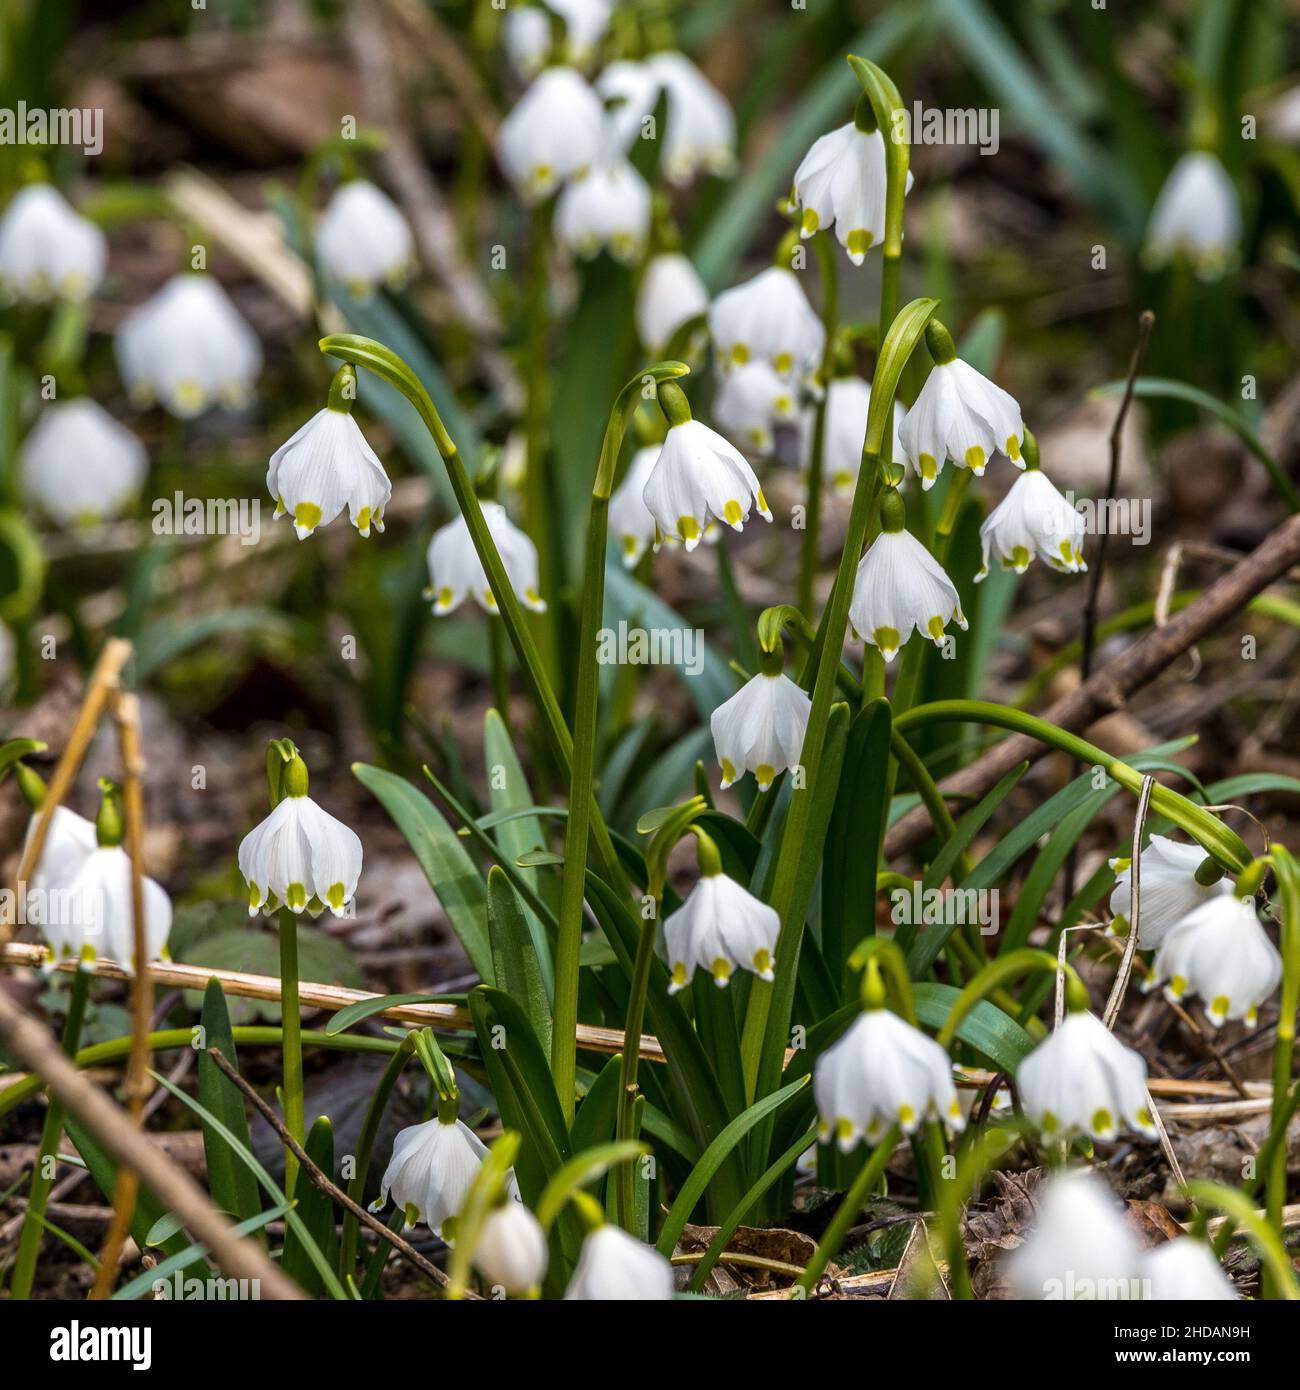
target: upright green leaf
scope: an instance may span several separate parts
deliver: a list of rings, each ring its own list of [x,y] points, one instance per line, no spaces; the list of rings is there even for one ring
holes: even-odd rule
[[[534,944],[529,934],[523,907],[506,875],[499,866],[493,865],[488,873],[487,888],[488,928],[497,986],[522,1006],[545,1053],[550,1054],[552,1017]]]
[[[239,1091],[217,1067],[207,1050],[215,1047],[233,1066],[238,1067],[236,1049],[224,994],[218,979],[212,978],[206,987],[200,1019],[203,1045],[198,1055],[197,1070],[200,1101],[246,1146],[250,1140],[243,1098]],[[256,1216],[262,1210],[257,1184],[245,1165],[237,1161],[228,1146],[214,1127],[202,1121],[203,1137],[210,1195],[219,1207],[240,1222]]]
[[[282,1270],[314,1298],[323,1291],[323,1280],[309,1253],[308,1240],[313,1241],[333,1267],[337,1261],[337,1235],[334,1203],[329,1196],[307,1180],[304,1174],[297,1188],[297,1209],[302,1228],[291,1228],[287,1234],[281,1261]],[[334,1174],[334,1142],[331,1122],[327,1116],[319,1116],[311,1127],[305,1146],[307,1154],[320,1169],[332,1178]]]

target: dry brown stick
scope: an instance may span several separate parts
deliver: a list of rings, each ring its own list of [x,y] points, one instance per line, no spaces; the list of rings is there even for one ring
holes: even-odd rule
[[[44,1027],[23,1013],[4,990],[0,990],[0,1041],[31,1071],[40,1076],[68,1113],[94,1135],[118,1164],[131,1167],[163,1206],[177,1215],[194,1239],[203,1244],[227,1277],[260,1281],[261,1297],[288,1300],[302,1299],[305,1295],[272,1261],[256,1241],[238,1236],[228,1219],[214,1207],[199,1185],[131,1123],[127,1115],[65,1056]]]
[[[314,1186],[389,1243],[411,1263],[441,1288],[448,1284],[448,1276],[367,1209],[354,1201],[323,1172],[288,1130],[274,1110],[239,1073],[217,1048],[209,1048],[206,1054],[247,1099],[275,1132],[281,1141],[292,1153]],[[466,1297],[477,1297],[467,1292]]]
[[[1245,605],[1300,560],[1300,518],[1299,514],[1284,521],[1265,540],[1161,628],[1155,629],[1042,713],[1040,717],[1062,729],[1076,733],[1123,707],[1129,698],[1168,667],[1181,654]],[[1034,762],[1050,749],[1027,735],[1008,736],[966,768],[942,781],[939,788],[945,795],[978,798],[991,789],[1012,767],[1025,760]],[[899,855],[932,833],[929,813],[922,807],[903,815],[886,837],[885,852],[891,857]]]

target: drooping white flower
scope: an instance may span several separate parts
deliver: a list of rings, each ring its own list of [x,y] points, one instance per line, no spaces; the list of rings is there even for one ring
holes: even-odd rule
[[[1231,877],[1224,877],[1209,886],[1200,884],[1194,875],[1206,859],[1206,852],[1197,844],[1182,844],[1164,836],[1152,834],[1141,854],[1140,877],[1141,903],[1138,944],[1144,951],[1158,948],[1170,932],[1206,901],[1234,893]],[[1131,910],[1131,859],[1111,860],[1111,867],[1118,872],[1109,902],[1112,919],[1107,933],[1114,936],[1127,935]]]
[[[70,907],[70,920],[64,921],[62,951],[65,956],[107,956],[132,975],[138,965],[135,949],[131,860],[121,846],[99,847],[88,855],[69,887],[66,901]],[[166,891],[152,878],[143,877],[144,924],[147,962],[163,957],[172,921],[172,903]],[[75,938],[81,933],[80,953]]]
[[[561,51],[564,61],[578,67],[587,67],[607,29],[612,8],[611,0],[547,0],[546,6],[511,4],[506,15],[503,31],[503,41],[510,64],[522,77],[532,79],[552,56],[553,34],[550,11],[564,20],[564,40]]]
[[[1088,1172],[1075,1170],[1049,1178],[1038,1202],[1038,1222],[1021,1247],[1008,1256],[1006,1266],[1016,1298],[1027,1300],[1075,1301],[1138,1300],[1142,1294],[1142,1257],[1136,1240],[1103,1180]]]
[[[814,1068],[814,1096],[819,1117],[819,1138],[824,1144],[834,1139],[843,1153],[851,1152],[862,1139],[874,1144],[895,1123],[908,1136],[927,1120],[938,1120],[956,1133],[964,1129],[965,1121],[952,1079],[950,1058],[938,1043],[886,1008],[867,1008],[840,1039],[819,1057]]]
[[[383,532],[383,513],[391,495],[391,484],[381,463],[350,413],[328,406],[319,411],[271,455],[266,486],[276,503],[275,517],[290,514],[298,539],[304,539],[348,510],[349,519],[363,537],[369,537],[371,526]]]
[[[1176,1003],[1189,994],[1201,996],[1209,1022],[1216,1028],[1228,1020],[1239,1020],[1254,1028],[1259,1004],[1277,989],[1282,973],[1282,958],[1260,924],[1253,900],[1224,895],[1208,899],[1168,933],[1158,950],[1151,975],[1143,986],[1146,990],[1164,984],[1166,997]]]
[[[663,351],[681,326],[706,313],[709,306],[708,292],[689,258],[683,254],[674,252],[654,255],[646,265],[637,294],[635,316],[638,336],[645,350],[653,356]]]
[[[736,969],[750,970],[762,980],[773,981],[774,952],[781,922],[778,913],[728,876],[717,870],[703,873],[682,904],[663,924],[670,979],[669,994],[688,987],[697,968],[708,972],[717,986],[726,987]]]
[[[802,209],[800,235],[805,238],[834,225],[835,235],[855,265],[862,265],[869,248],[884,239],[887,183],[885,142],[879,130],[863,132],[852,122],[817,139],[795,171],[790,202],[793,207]],[[913,177],[909,171],[905,188],[910,191]]]
[[[73,302],[83,301],[97,288],[103,277],[108,252],[104,235],[98,226],[78,214],[53,185],[37,182],[17,191],[0,220],[0,295],[41,304],[57,298]]]
[[[399,284],[410,270],[413,259],[413,236],[407,220],[392,199],[371,182],[355,178],[337,187],[320,219],[316,234],[316,246],[322,269],[329,278],[346,286],[358,299],[368,298],[381,283]]]
[[[901,448],[927,491],[933,485],[948,458],[957,466],[969,468],[980,477],[991,458],[1001,451],[1021,468],[1025,467],[1020,445],[1025,433],[1020,408],[1013,397],[955,355],[939,360],[951,347],[951,339],[942,331],[943,344],[934,365],[899,432]]]
[[[306,792],[305,774],[301,783],[287,782],[284,796],[265,819],[242,840],[238,853],[239,869],[249,885],[249,915],[263,909],[268,915],[281,903],[297,914],[305,909],[315,916],[328,907],[332,914],[340,917],[355,893],[362,866],[362,842],[353,830],[318,806]]]
[[[851,496],[860,470],[871,391],[870,384],[857,377],[834,378],[826,388],[826,416],[823,467],[823,476],[838,496]],[[801,465],[806,472],[810,468],[815,440],[815,406],[804,411],[801,423]],[[893,412],[892,458],[902,457],[898,429],[908,413],[902,403],[895,398]]]
[[[157,401],[179,418],[194,418],[215,403],[236,407],[247,404],[262,364],[262,351],[256,335],[213,276],[185,273],[175,276],[147,302],[127,315],[116,332],[115,349],[120,372],[134,400],[143,406]]]
[[[407,1226],[422,1222],[441,1237],[444,1226],[459,1215],[487,1150],[471,1129],[458,1119],[446,1121],[438,1117],[400,1130],[394,1140],[392,1154],[382,1179],[378,1207],[387,1203],[390,1194],[395,1204],[407,1214]]]
[[[758,480],[747,460],[726,439],[698,421],[687,419],[670,427],[642,497],[662,536],[681,541],[689,552],[697,546],[711,520],[725,524],[740,532],[753,505],[769,523],[773,518]]]
[[[498,155],[503,169],[521,198],[528,203],[541,202],[568,179],[588,169],[602,152],[605,136],[605,120],[601,102],[580,73],[569,67],[552,67],[541,72],[503,121],[497,136]]]
[[[721,366],[725,369],[758,359],[766,361],[779,375],[807,377],[819,367],[825,340],[825,328],[808,301],[796,273],[782,266],[771,266],[743,284],[720,293],[709,309],[708,322]]]
[[[961,611],[959,594],[941,566],[921,542],[904,529],[882,531],[858,564],[849,616],[851,625],[858,638],[877,647],[887,663],[892,661],[898,650],[908,641],[914,630],[924,633],[938,645],[943,645],[945,624],[955,622],[963,631],[969,625]]]
[[[713,404],[713,414],[719,425],[729,436],[742,440],[757,456],[771,453],[774,444],[773,429],[777,422],[791,422],[795,417],[795,394],[790,382],[779,376],[766,361],[756,360],[734,368],[723,377]]]
[[[545,1276],[549,1260],[546,1234],[534,1214],[521,1201],[507,1200],[490,1213],[484,1223],[474,1250],[474,1262],[488,1284],[500,1288],[510,1295],[524,1294],[537,1287]]]
[[[588,1234],[581,1249],[578,1262],[564,1296],[565,1301],[631,1301],[670,1300],[674,1294],[673,1267],[655,1248],[640,1241],[617,1226],[604,1224]]]
[[[1048,1140],[1066,1140],[1083,1133],[1103,1142],[1113,1139],[1123,1126],[1149,1137],[1157,1136],[1147,1097],[1147,1066],[1140,1055],[1120,1042],[1095,1015],[1081,1008],[1068,1013],[1054,1032],[1021,1062],[1015,1077],[1025,1113]]]
[[[983,554],[982,568],[974,578],[980,582],[988,575],[990,555],[996,556],[1002,567],[1023,574],[1035,555],[1057,570],[1074,574],[1087,568],[1082,549],[1084,533],[1084,518],[1060,493],[1040,469],[1032,469],[1019,474],[1005,497],[983,522],[980,531]]]
[[[435,532],[427,553],[434,613],[440,616],[452,612],[470,595],[489,613],[497,613],[497,604],[463,516],[459,516]],[[500,503],[482,502],[481,510],[515,594],[524,605],[535,612],[546,612],[546,604],[539,592],[539,567],[536,547],[528,536],[511,522]]]
[[[19,459],[25,492],[59,525],[95,523],[118,516],[138,492],[147,471],[146,449],[137,437],[88,396],[53,402],[46,407],[20,449]]]
[[[98,848],[95,824],[62,805],[53,811],[40,859],[27,883],[24,903],[27,921],[40,927],[55,961],[79,957],[84,939],[84,924],[76,920],[78,913],[68,893],[85,862]],[[30,844],[37,817],[33,816],[28,828],[26,844]]]
[[[1142,1274],[1146,1299],[1150,1301],[1237,1301],[1240,1296],[1211,1249],[1205,1242],[1189,1236],[1173,1238],[1142,1255]]]
[[[1237,258],[1241,237],[1241,211],[1237,192],[1219,158],[1208,152],[1194,151],[1184,154],[1170,172],[1152,210],[1145,235],[1144,256],[1149,265],[1160,266],[1179,258],[1187,260],[1201,279],[1214,279],[1224,273]]]
[[[649,232],[651,211],[651,196],[648,184],[626,159],[600,160],[586,172],[575,177],[561,193],[556,205],[554,225],[557,238],[571,253],[589,259],[606,249],[616,260],[630,264],[640,259]]]
[[[633,569],[655,538],[655,521],[644,500],[644,491],[662,447],[656,444],[639,449],[634,453],[624,478],[611,495],[608,514],[609,533],[618,541],[625,568]]]
[[[781,772],[798,765],[812,704],[807,693],[781,672],[759,672],[711,714],[711,731],[722,774],[723,790],[752,770],[760,790],[765,791]]]

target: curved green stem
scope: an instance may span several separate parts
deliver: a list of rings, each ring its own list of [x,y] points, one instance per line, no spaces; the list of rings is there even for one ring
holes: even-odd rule
[[[819,1241],[815,1253],[795,1286],[805,1296],[815,1288],[827,1266],[839,1249],[870,1194],[879,1180],[900,1136],[899,1128],[893,1125],[876,1148],[851,1185],[834,1217]]]
[[[961,1024],[976,1004],[1010,979],[1027,973],[1043,971],[1054,975],[1059,968],[1057,958],[1050,953],[1036,948],[1022,948],[998,957],[982,968],[963,990],[955,1001],[937,1037],[937,1042],[946,1050],[950,1048]],[[1067,963],[1063,967],[1067,974],[1077,979],[1077,975],[1072,966]]]
[[[1283,962],[1283,975],[1273,1056],[1270,1138],[1273,1143],[1273,1153],[1267,1165],[1265,1213],[1268,1223],[1281,1233],[1287,1182],[1286,1110],[1295,1042],[1297,1009],[1300,1005],[1300,866],[1284,846],[1273,847],[1270,857],[1276,873],[1281,903],[1280,945]],[[1281,1293],[1275,1286],[1266,1290],[1276,1297]]]
[[[297,918],[289,908],[282,908],[279,915],[282,1045],[282,1079],[281,1098],[286,1129],[300,1145],[305,1145],[305,1106],[301,1038]],[[286,1148],[284,1189],[287,1196],[292,1197],[300,1163],[292,1151]]]
[[[640,1051],[639,1046],[654,950],[656,919],[642,923],[631,981],[624,1036],[624,1047],[620,1058],[618,1107],[616,1123],[616,1141],[628,1144],[636,1139],[636,1105]],[[635,1171],[631,1163],[620,1166],[617,1185],[619,1222],[629,1233],[636,1234]]]
[[[1260,1257],[1275,1297],[1289,1301],[1300,1300],[1300,1288],[1282,1237],[1266,1220],[1257,1213],[1244,1193],[1217,1183],[1205,1181],[1193,1181],[1188,1184],[1188,1194],[1200,1207],[1210,1207],[1220,1211],[1248,1236]]]

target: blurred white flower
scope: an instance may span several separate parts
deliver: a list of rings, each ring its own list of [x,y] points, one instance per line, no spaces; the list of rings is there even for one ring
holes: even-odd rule
[[[550,1261],[546,1235],[535,1215],[520,1201],[509,1199],[488,1214],[474,1250],[474,1263],[489,1285],[499,1287],[510,1295],[522,1295],[537,1287],[545,1276]]]
[[[441,616],[454,610],[470,595],[489,613],[497,613],[497,605],[463,515],[459,515],[434,533],[427,554],[434,613]],[[536,612],[546,612],[546,604],[539,594],[539,567],[536,547],[528,536],[511,522],[503,506],[493,502],[482,502],[481,510],[515,594],[525,606]]]
[[[1112,1140],[1123,1126],[1149,1137],[1157,1136],[1147,1097],[1147,1066],[1140,1055],[1120,1042],[1094,1014],[1082,1009],[1069,1012],[1059,1026],[1023,1060],[1016,1073],[1017,1088],[1026,1114],[1047,1140],[1067,1140],[1081,1133],[1103,1141]]]
[[[399,284],[411,269],[413,258],[413,236],[405,217],[388,195],[366,179],[353,179],[337,187],[320,219],[316,234],[316,247],[322,269],[329,278],[344,285],[357,299],[369,298],[380,283]]]
[[[520,76],[531,80],[541,70],[552,55],[552,12],[564,21],[564,38],[561,53],[565,61],[577,67],[585,67],[591,62],[608,27],[612,6],[611,0],[547,0],[547,4],[511,4],[505,17],[503,40],[509,62]]]
[[[780,376],[809,376],[819,367],[825,340],[825,328],[808,301],[796,273],[782,266],[771,266],[743,284],[724,291],[714,300],[707,317],[721,367],[725,369],[758,359],[766,361]]]
[[[1269,134],[1280,140],[1300,143],[1300,86],[1295,86],[1285,92],[1275,100],[1265,114],[1264,123]]]
[[[605,139],[605,118],[600,100],[581,75],[570,67],[556,67],[543,70],[504,119],[497,136],[498,155],[504,171],[519,195],[527,203],[540,203],[568,179],[588,170],[601,154]]]
[[[983,564],[975,579],[980,582],[988,575],[990,554],[999,560],[1001,567],[1023,573],[1036,555],[1053,568],[1071,574],[1088,568],[1083,558],[1084,518],[1057,489],[1040,469],[1030,469],[1018,475],[1006,496],[981,524],[980,532],[983,554]]]
[[[613,160],[601,160],[586,172],[577,176],[565,187],[556,204],[554,225],[557,239],[571,253],[589,259],[604,249],[622,263],[633,263],[640,258],[649,232],[651,211],[650,187],[626,159]]]
[[[87,856],[68,889],[65,901],[69,910],[62,927],[61,954],[66,957],[106,955],[131,975],[139,965],[135,950],[131,863],[128,853],[120,846],[98,847]],[[144,922],[147,962],[164,957],[172,919],[172,903],[166,891],[150,877],[143,877]]]
[[[809,695],[782,673],[758,673],[712,713],[711,731],[722,774],[722,790],[753,770],[760,790],[766,790],[780,773],[798,764],[811,708]]]
[[[565,1301],[629,1301],[670,1300],[674,1294],[673,1267],[655,1248],[640,1241],[617,1226],[605,1224],[588,1234],[582,1246],[578,1262],[564,1296]]]
[[[682,325],[706,313],[710,304],[707,290],[688,257],[676,252],[654,255],[646,265],[637,294],[635,314],[638,336],[645,350],[653,356],[665,350],[673,336]]]
[[[142,406],[156,401],[179,418],[193,418],[216,403],[237,407],[247,403],[262,365],[262,351],[257,337],[216,280],[204,273],[183,273],[176,276],[143,305],[128,314],[116,332],[115,347],[119,370],[134,400]]]
[[[249,914],[254,916],[261,907],[269,915],[281,903],[297,914],[305,909],[316,916],[327,906],[333,915],[340,917],[355,893],[363,862],[362,842],[352,829],[319,807],[306,792],[305,777],[301,785],[288,781],[284,795],[268,816],[243,839],[238,850],[239,870],[249,885]]]
[[[1202,1240],[1186,1236],[1174,1238],[1142,1254],[1142,1268],[1146,1297],[1150,1301],[1236,1301],[1240,1296],[1222,1268],[1212,1249]]]
[[[887,184],[885,143],[879,129],[864,133],[852,122],[816,139],[795,172],[790,202],[793,208],[802,208],[801,236],[805,238],[834,225],[835,235],[855,265],[863,264],[868,249],[884,237]],[[910,191],[913,180],[909,171],[905,191]]]
[[[941,646],[945,639],[945,624],[955,622],[963,631],[969,626],[961,611],[959,594],[940,564],[932,557],[925,546],[904,529],[881,531],[858,565],[849,615],[853,630],[860,639],[877,647],[888,663],[898,652],[916,629]]]
[[[656,444],[638,449],[633,455],[623,480],[614,491],[610,500],[608,519],[609,531],[619,543],[624,567],[633,569],[655,538],[655,521],[644,501],[644,491],[662,447]]]
[[[933,486],[947,458],[957,466],[969,468],[979,477],[995,453],[1002,452],[1023,469],[1024,465],[1020,446],[1025,432],[1020,409],[1013,397],[962,360],[936,361],[898,434],[902,449],[926,490]]]
[[[682,904],[663,924],[670,979],[669,994],[688,987],[697,968],[709,972],[718,987],[725,987],[736,969],[750,970],[763,980],[773,981],[773,955],[781,924],[777,912],[722,872],[703,873]]]
[[[74,302],[83,301],[95,291],[103,277],[107,256],[106,240],[100,228],[77,213],[55,187],[46,183],[33,183],[17,191],[0,219],[0,295],[39,304],[57,298]]]
[[[471,1129],[458,1119],[446,1120],[436,1117],[426,1122],[403,1128],[395,1137],[391,1156],[382,1179],[378,1208],[386,1204],[390,1194],[395,1204],[407,1214],[407,1226],[422,1222],[441,1237],[445,1226],[459,1215],[487,1150]]]
[[[870,384],[858,377],[834,378],[826,388],[826,418],[823,465],[823,478],[838,496],[851,496],[859,474],[871,392]],[[815,406],[804,411],[801,423],[801,466],[806,471],[810,468],[815,440]],[[907,413],[902,403],[895,398],[893,412],[892,458],[900,458],[899,428]]]
[[[698,421],[688,420],[670,427],[642,497],[662,536],[682,541],[688,551],[696,547],[710,521],[714,519],[740,532],[753,504],[768,522],[773,519],[759,482],[748,462],[726,439]]]
[[[1218,157],[1208,152],[1194,151],[1184,154],[1172,169],[1156,200],[1147,227],[1143,255],[1148,264],[1159,267],[1181,258],[1189,262],[1199,277],[1208,280],[1222,275],[1236,260],[1242,233],[1240,203],[1234,186]]]
[[[949,1056],[938,1043],[886,1008],[866,1008],[845,1034],[818,1058],[814,1071],[814,1095],[819,1118],[819,1137],[824,1144],[834,1139],[843,1153],[851,1152],[863,1138],[874,1144],[894,1124],[909,1136],[926,1120],[938,1120],[956,1133],[964,1129],[965,1122],[953,1082]]]
[[[138,492],[147,472],[147,452],[138,438],[90,397],[53,402],[46,407],[20,449],[19,460],[25,494],[59,525],[95,523],[118,516]]]
[[[1196,881],[1195,873],[1208,856],[1198,844],[1182,844],[1164,836],[1152,834],[1141,854],[1141,905],[1138,946],[1146,951],[1158,948],[1172,929],[1178,926],[1196,909],[1209,900],[1234,893],[1232,879],[1226,876],[1207,887]],[[1117,875],[1109,902],[1112,919],[1107,934],[1114,936],[1127,935],[1131,910],[1131,859],[1117,859],[1110,862]]]
[[[1256,1024],[1258,1005],[1276,989],[1282,977],[1282,958],[1260,924],[1253,900],[1224,895],[1213,897],[1194,910],[1162,940],[1144,990],[1164,984],[1166,997],[1176,1003],[1189,994],[1201,996],[1210,1025],[1217,1027],[1227,1020],[1239,1020],[1252,1029]]]
[[[76,915],[67,896],[79,872],[98,846],[95,824],[62,805],[53,811],[40,859],[26,886],[25,910],[27,920],[40,927],[55,961],[79,957],[84,936],[83,924],[68,920]],[[25,845],[30,844],[37,818],[34,814],[28,827]]]
[[[350,521],[364,538],[369,536],[371,526],[383,533],[383,513],[391,495],[391,484],[381,463],[350,413],[327,406],[318,412],[271,455],[266,486],[276,504],[275,517],[290,514],[299,540],[310,536],[318,526],[327,525],[347,509]]]
[[[713,403],[713,414],[719,426],[732,438],[740,439],[758,456],[769,454],[774,446],[773,427],[778,422],[792,422],[796,416],[796,400],[792,384],[778,375],[766,361],[756,360],[734,368],[723,377]]]

